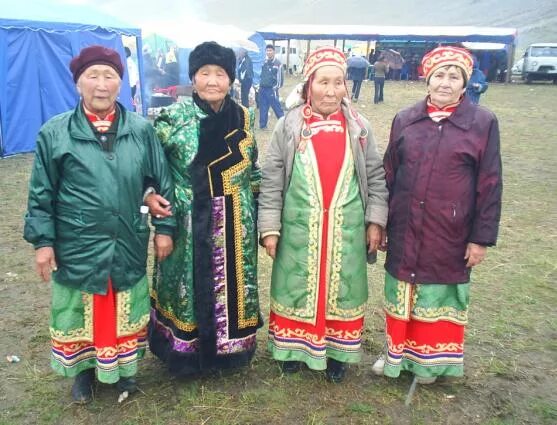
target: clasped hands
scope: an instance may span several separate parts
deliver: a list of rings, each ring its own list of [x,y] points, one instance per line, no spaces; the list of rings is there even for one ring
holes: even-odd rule
[[[149,211],[151,215],[158,219],[166,217],[172,216],[171,205],[165,198],[158,194],[154,193],[147,196],[144,202],[149,207]],[[163,261],[173,250],[173,241],[171,236],[162,234],[156,234],[154,238],[154,248],[156,257],[159,261]]]

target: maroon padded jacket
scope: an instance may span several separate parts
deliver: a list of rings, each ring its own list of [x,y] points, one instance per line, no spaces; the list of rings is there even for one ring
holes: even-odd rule
[[[470,270],[466,266],[465,254],[467,243],[471,242],[486,246],[492,246],[496,243],[501,210],[502,182],[502,171],[498,123],[494,114],[481,106],[473,104],[465,97],[449,118],[436,123],[429,118],[425,99],[397,114],[393,120],[389,144],[383,160],[389,192],[389,212],[387,228],[388,248],[385,269],[397,279],[412,283],[434,283],[453,284],[469,282]]]

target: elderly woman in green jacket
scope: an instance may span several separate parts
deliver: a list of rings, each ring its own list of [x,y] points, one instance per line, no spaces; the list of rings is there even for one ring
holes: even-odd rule
[[[36,248],[36,265],[38,273],[45,282],[52,280],[52,300],[50,329],[52,345],[51,365],[56,372],[67,377],[76,377],[71,393],[75,401],[82,403],[91,401],[95,370],[100,383],[117,383],[118,390],[132,392],[137,389],[135,379],[138,359],[142,357],[146,346],[146,328],[149,317],[149,295],[146,274],[147,248],[149,237],[146,215],[140,213],[145,179],[156,182],[160,191],[172,201],[172,185],[164,154],[151,125],[143,118],[127,111],[116,100],[120,89],[123,67],[119,54],[114,50],[100,46],[91,46],[83,49],[72,61],[70,66],[81,100],[75,109],[52,118],[41,129],[38,136],[35,159],[29,186],[28,211],[25,218],[24,238]],[[171,252],[174,217],[153,220],[156,230],[155,247],[158,258],[163,259]]]

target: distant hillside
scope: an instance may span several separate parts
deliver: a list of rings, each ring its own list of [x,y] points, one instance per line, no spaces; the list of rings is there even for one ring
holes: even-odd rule
[[[244,0],[240,2],[225,2],[218,0],[204,0],[205,14],[214,22],[228,23],[247,29],[258,29],[271,24],[324,24],[411,25],[461,25],[507,27],[518,28],[517,56],[532,42],[557,42],[557,0],[427,0],[419,2],[412,0],[272,0]]]

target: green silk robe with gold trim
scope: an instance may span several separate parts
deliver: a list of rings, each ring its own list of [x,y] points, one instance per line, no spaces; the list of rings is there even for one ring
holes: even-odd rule
[[[320,259],[321,249],[327,249],[328,269],[326,278],[327,295],[326,320],[353,320],[363,316],[365,303],[368,298],[364,209],[359,190],[350,143],[347,135],[345,147],[345,156],[329,212],[328,246],[322,246],[323,207],[318,169],[314,151],[310,142],[303,152],[299,151],[295,155],[290,185],[285,195],[282,219],[281,235],[273,268],[271,295],[271,309],[276,313],[287,318],[314,324],[316,319],[319,281]]]

